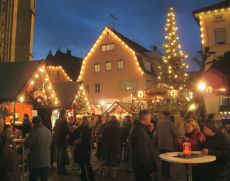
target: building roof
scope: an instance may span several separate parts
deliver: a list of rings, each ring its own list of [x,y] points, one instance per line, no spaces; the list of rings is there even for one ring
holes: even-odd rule
[[[80,73],[82,62],[82,58],[81,58],[71,55],[71,51],[69,50],[65,53],[60,50],[59,50],[53,55],[50,51],[45,60],[46,65],[49,66],[62,66],[66,73],[73,81],[77,80],[78,77]]]
[[[219,2],[208,6],[194,11],[193,12],[194,15],[199,13],[213,10],[218,9],[227,8],[225,7],[230,7],[230,0],[224,0],[226,1]]]
[[[139,44],[132,40],[131,40],[125,36],[114,29],[109,27],[106,27],[109,29],[115,34],[127,45],[136,52],[141,53],[149,52],[149,50],[148,50]]]
[[[77,90],[78,92],[79,88],[82,84],[82,82],[62,82],[64,83],[59,83],[53,84],[53,87],[56,94],[60,102],[60,106],[63,108],[67,108],[71,106],[73,102],[76,95],[77,95]]]
[[[132,40],[128,38],[119,32],[110,27],[106,27],[111,31],[119,38],[130,48],[134,51],[142,55],[143,56],[138,56],[137,55],[137,59],[142,70],[146,73],[151,75],[155,75],[155,73],[153,68],[151,65],[151,71],[149,71],[145,68],[144,63],[144,61],[142,57],[146,57],[150,59],[150,57],[145,53],[151,52],[139,44]],[[157,49],[153,51],[158,51]]]
[[[115,102],[104,112],[112,113],[110,112],[116,111],[115,108],[120,107],[126,111],[127,113],[134,114],[138,112],[133,108],[133,107],[131,103],[125,102]]]
[[[22,62],[4,63],[0,63],[0,75],[1,79],[0,84],[0,100],[3,101],[14,101],[16,100],[18,96],[26,85],[26,84],[33,74],[37,69],[43,62],[44,61],[24,61]]]

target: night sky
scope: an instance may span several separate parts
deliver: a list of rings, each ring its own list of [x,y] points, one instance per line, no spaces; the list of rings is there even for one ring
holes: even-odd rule
[[[198,25],[192,15],[192,11],[220,1],[221,0],[36,0],[36,11],[35,27],[34,42],[34,47],[33,52],[35,61],[36,60],[43,58],[47,55],[50,49],[53,53],[58,49],[65,50],[70,49],[75,56],[84,57],[103,29],[107,25],[112,25],[112,20],[109,14],[113,14],[119,20],[115,22],[115,29],[135,41],[139,43],[149,50],[150,44],[155,45],[160,49],[164,40],[164,29],[167,11],[168,7],[172,5],[175,9],[177,25],[179,30],[180,41],[185,52],[189,55],[189,60],[198,55],[196,53],[200,48],[200,37]]]

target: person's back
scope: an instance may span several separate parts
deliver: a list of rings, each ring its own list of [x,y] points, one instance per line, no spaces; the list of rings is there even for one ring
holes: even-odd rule
[[[117,154],[120,152],[121,146],[121,131],[119,123],[117,120],[112,120],[105,126],[103,134],[103,138],[102,138],[106,148],[109,151],[111,151]]]
[[[31,168],[37,168],[48,167],[50,163],[50,149],[52,138],[51,132],[43,125],[42,124],[33,128],[33,129],[30,136],[28,138],[27,143],[25,140],[25,144],[29,144],[30,151],[29,158],[29,164]]]
[[[175,124],[170,119],[170,113],[167,111],[163,112],[164,116],[163,120],[159,121],[157,129],[157,131],[158,145],[160,154],[167,153],[165,152],[170,152],[174,151],[175,147],[175,140],[177,136],[177,130]],[[170,165],[168,162],[164,161],[163,160],[161,165],[162,167],[162,174],[165,179],[169,179],[171,178],[170,171]]]
[[[173,122],[172,122],[168,119],[164,119],[159,122],[157,129],[158,145],[160,150],[166,150],[173,151],[175,147],[174,142],[175,144],[175,138],[177,134],[176,131],[176,127]]]
[[[58,118],[60,119],[57,119],[54,130],[55,134],[55,140],[57,144],[62,145],[63,143],[63,146],[67,144],[67,140],[66,137],[69,133],[69,130],[67,121],[62,118]]]

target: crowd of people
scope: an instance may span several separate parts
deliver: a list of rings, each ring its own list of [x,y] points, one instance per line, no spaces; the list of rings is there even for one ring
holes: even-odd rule
[[[61,175],[69,175],[66,165],[71,164],[77,164],[80,170],[80,176],[82,181],[95,181],[95,174],[101,174],[103,177],[116,178],[118,170],[121,162],[125,162],[127,166],[127,171],[133,174],[136,181],[145,181],[156,180],[160,178],[167,180],[172,178],[171,171],[171,166],[169,162],[162,161],[159,167],[158,161],[159,155],[167,152],[182,151],[184,142],[190,142],[192,151],[200,151],[204,155],[212,155],[216,156],[216,161],[208,164],[198,165],[194,165],[193,174],[194,181],[230,181],[230,145],[229,132],[218,124],[217,124],[212,115],[202,120],[197,120],[196,115],[191,112],[187,113],[183,118],[179,119],[174,115],[167,111],[163,112],[163,117],[159,120],[148,110],[141,110],[137,119],[127,115],[123,119],[119,119],[115,116],[107,114],[101,115],[82,116],[81,118],[68,117],[65,110],[61,108],[59,116],[55,123],[53,130],[46,126],[40,116],[33,117],[31,125],[27,114],[24,115],[24,120],[21,127],[12,124],[13,127],[21,130],[25,148],[29,150],[29,153],[27,161],[29,170],[29,180],[34,181],[38,180],[47,181],[50,166],[57,169],[57,173]],[[20,177],[17,160],[17,155],[12,144],[9,126],[4,125],[4,120],[0,118],[0,177],[4,180],[13,180]],[[97,159],[97,168],[92,163],[92,152]]]

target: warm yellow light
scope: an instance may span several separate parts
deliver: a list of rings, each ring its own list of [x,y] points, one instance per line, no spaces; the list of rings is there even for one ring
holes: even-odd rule
[[[33,80],[29,83],[32,85],[34,85],[34,81]]]
[[[35,74],[35,78],[38,78],[40,76],[37,74]]]
[[[24,102],[24,96],[20,96],[19,99],[19,100],[21,103]]]
[[[191,105],[190,103],[188,110],[190,111],[192,111],[196,110],[197,107],[196,104],[192,103]]]
[[[202,81],[201,80],[198,84],[197,89],[198,87],[198,90],[202,91],[202,92],[206,90],[207,86],[206,82]]]
[[[44,67],[42,67],[38,70],[43,73],[45,72]]]

